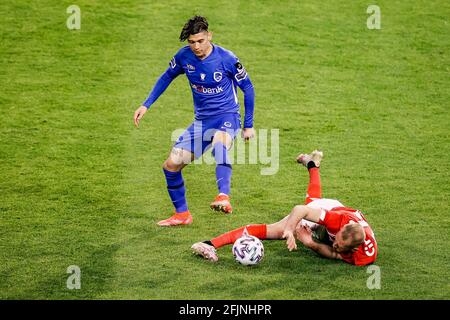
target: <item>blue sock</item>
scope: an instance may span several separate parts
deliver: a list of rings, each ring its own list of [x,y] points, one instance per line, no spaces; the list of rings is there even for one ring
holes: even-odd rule
[[[188,210],[187,202],[185,196],[185,189],[184,182],[181,171],[177,172],[173,172],[163,169],[166,179],[168,192],[177,213],[183,212]]]
[[[228,158],[228,154],[225,145],[219,142],[214,145],[212,153],[215,159],[217,164],[216,169],[216,174],[217,184],[219,191],[219,193],[223,193],[229,195],[230,193],[231,182],[232,168],[231,163]]]

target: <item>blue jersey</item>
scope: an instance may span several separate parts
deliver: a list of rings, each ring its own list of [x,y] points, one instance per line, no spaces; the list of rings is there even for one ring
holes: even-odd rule
[[[188,46],[181,48],[169,63],[169,67],[166,71],[160,78],[147,99],[143,105],[149,108],[164,91],[174,78],[184,73],[188,79],[190,88],[192,92],[194,105],[195,119],[200,120],[227,113],[239,113],[240,107],[237,94],[237,86],[239,86],[244,93],[245,116],[244,123],[245,128],[253,127],[254,93],[253,86],[245,69],[242,65],[237,57],[230,51],[213,44],[213,49],[209,56],[202,60],[197,57]]]

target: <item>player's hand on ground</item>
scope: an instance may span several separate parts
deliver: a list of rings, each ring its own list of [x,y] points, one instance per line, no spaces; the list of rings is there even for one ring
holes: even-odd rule
[[[142,118],[147,111],[148,110],[145,106],[141,106],[135,111],[134,116],[134,123],[137,128],[139,125],[139,123]]]
[[[313,240],[312,237],[312,231],[309,226],[305,226],[301,225],[295,229],[297,239],[301,242],[306,246],[309,247],[309,246]]]
[[[296,241],[294,236],[292,232],[293,231],[289,231],[285,230],[282,236],[282,238],[286,239],[286,243],[289,250],[290,251],[296,250],[297,248]]]
[[[245,140],[243,141],[247,141],[255,136],[255,130],[252,128],[244,128],[242,131],[242,138]]]

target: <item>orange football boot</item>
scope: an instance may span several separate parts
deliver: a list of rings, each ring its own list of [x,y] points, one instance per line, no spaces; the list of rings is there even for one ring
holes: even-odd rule
[[[232,209],[229,196],[225,194],[220,194],[216,196],[214,201],[212,202],[210,206],[213,210],[222,212],[227,214],[232,213]]]
[[[185,212],[176,213],[172,216],[167,219],[159,221],[157,224],[160,226],[167,226],[186,225],[190,224],[194,221],[193,220],[192,216],[189,211],[185,211]]]

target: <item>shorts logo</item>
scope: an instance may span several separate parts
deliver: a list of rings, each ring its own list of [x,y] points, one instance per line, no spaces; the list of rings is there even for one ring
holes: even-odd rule
[[[228,128],[232,127],[231,126],[231,123],[227,121],[228,122],[224,122],[224,126]]]
[[[220,72],[214,72],[214,79],[216,82],[220,82],[222,79],[222,73]]]
[[[202,73],[200,75],[202,81],[204,81],[206,76],[206,74]]]

